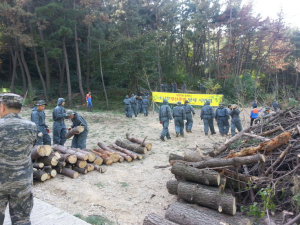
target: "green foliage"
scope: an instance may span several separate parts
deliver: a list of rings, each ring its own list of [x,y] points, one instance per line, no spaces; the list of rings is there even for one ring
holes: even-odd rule
[[[210,79],[210,78],[206,80],[199,81],[199,83],[203,83],[206,90],[206,94],[215,94],[219,91],[218,90],[222,88],[220,84],[218,83],[217,82],[215,79]]]
[[[97,187],[101,189],[105,187],[105,185],[103,183],[99,182],[96,184],[95,184]]]
[[[124,187],[128,187],[130,185],[126,182],[120,182],[121,186]]]
[[[91,215],[87,217],[85,217],[80,214],[74,214],[74,216],[80,218],[82,220],[83,220],[88,223],[94,225],[113,225],[114,223],[108,219],[107,218],[96,215]]]

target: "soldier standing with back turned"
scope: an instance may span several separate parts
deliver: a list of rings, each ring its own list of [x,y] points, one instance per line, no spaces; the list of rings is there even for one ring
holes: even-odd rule
[[[183,106],[180,101],[178,101],[177,105],[173,110],[173,116],[175,124],[176,137],[178,137],[179,135],[183,137],[184,137],[184,120],[186,120],[186,114],[184,109]]]
[[[2,93],[0,96],[0,120],[0,224],[3,224],[7,205],[9,202],[9,210],[12,222],[13,225],[17,224],[30,225],[30,215],[33,205],[33,197],[31,192],[33,179],[33,172],[31,158],[31,149],[35,143],[37,131],[35,123],[21,118],[19,114],[21,110],[23,98],[19,95],[8,93]]]

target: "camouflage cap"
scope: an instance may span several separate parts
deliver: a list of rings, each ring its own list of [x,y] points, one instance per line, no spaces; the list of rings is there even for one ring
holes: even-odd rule
[[[11,93],[1,93],[0,96],[0,102],[14,103],[18,103],[22,104],[23,102],[23,97],[22,97],[19,95]]]
[[[66,116],[71,116],[76,113],[72,110],[67,110],[66,112]]]
[[[38,106],[43,105],[47,105],[44,100],[41,100],[37,101],[38,102],[34,105]]]

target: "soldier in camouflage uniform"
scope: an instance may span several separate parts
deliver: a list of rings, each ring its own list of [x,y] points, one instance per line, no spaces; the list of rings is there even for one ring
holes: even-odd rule
[[[22,105],[22,97],[18,95],[9,93],[2,93],[0,96],[0,174],[0,224],[3,224],[6,206],[9,202],[9,210],[12,222],[15,225],[30,225],[30,215],[33,205],[33,197],[31,192],[33,179],[33,172],[31,160],[31,150],[36,140],[37,129],[35,123],[21,118],[19,115]]]

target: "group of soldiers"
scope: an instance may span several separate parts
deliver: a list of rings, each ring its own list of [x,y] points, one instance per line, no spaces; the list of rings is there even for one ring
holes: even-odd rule
[[[150,106],[150,104],[147,98],[147,95],[141,96],[137,96],[133,94],[132,94],[130,99],[128,95],[127,94],[123,102],[125,105],[125,113],[126,117],[131,118],[132,118],[133,114],[134,114],[136,118],[139,113],[143,113],[145,115],[143,116],[148,116],[148,109]]]
[[[43,100],[38,100],[31,112],[31,121],[23,119],[19,116],[22,108],[23,98],[18,95],[10,93],[1,93],[0,98],[0,164],[0,224],[3,224],[6,209],[8,202],[12,224],[30,224],[30,215],[33,205],[32,187],[33,171],[31,161],[31,148],[36,145],[51,145],[51,139],[49,135],[50,131],[45,121],[46,116],[44,111],[46,104]],[[64,98],[59,98],[57,104],[52,113],[53,123],[53,144],[65,145],[67,129],[64,120],[71,119],[72,123],[71,128],[78,126],[84,126],[84,131],[74,135],[72,142],[72,148],[86,148],[86,140],[88,132],[88,125],[82,116],[72,110],[65,110],[64,106],[65,102]]]
[[[169,87],[170,88],[170,92],[172,93],[176,93],[178,92],[177,87],[177,83],[171,83]],[[168,86],[166,82],[165,84],[163,84],[161,85],[163,93],[164,92],[168,92]],[[186,93],[186,87],[185,83],[183,83],[181,89],[182,87],[182,93]]]
[[[200,117],[204,122],[204,130],[206,136],[210,130],[212,135],[216,134],[213,121],[215,119],[217,123],[221,136],[228,135],[229,129],[229,119],[231,116],[231,135],[234,136],[235,134],[235,130],[241,131],[242,129],[241,121],[239,116],[240,112],[236,104],[232,104],[228,105],[228,109],[226,108],[224,103],[220,103],[218,108],[214,112],[214,108],[210,105],[210,101],[206,101],[204,106],[201,110]],[[193,117],[195,114],[194,108],[190,105],[188,100],[186,100],[183,106],[180,101],[176,105],[171,114],[171,109],[168,104],[168,100],[164,99],[162,105],[159,110],[159,120],[163,127],[160,137],[161,141],[165,141],[165,136],[167,139],[171,139],[168,127],[169,127],[169,123],[173,118],[175,123],[175,127],[176,137],[180,136],[184,137],[184,125],[187,132],[192,132],[193,122]],[[186,123],[184,124],[184,120]]]

